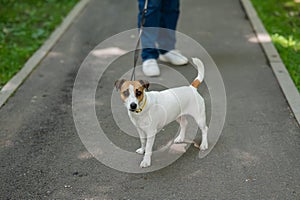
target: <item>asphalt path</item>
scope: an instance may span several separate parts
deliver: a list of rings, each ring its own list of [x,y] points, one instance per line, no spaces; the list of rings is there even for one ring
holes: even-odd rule
[[[238,0],[187,0],[181,1],[181,16],[179,21],[178,30],[199,42],[209,53],[219,68],[225,84],[227,99],[227,114],[224,129],[218,142],[209,155],[202,159],[198,159],[198,150],[192,147],[173,164],[155,172],[139,174],[126,173],[109,168],[91,156],[82,143],[77,133],[72,116],[72,91],[77,72],[84,59],[97,44],[113,35],[136,27],[137,2],[130,0],[92,0],[36,69],[0,111],[0,199],[300,199],[300,161],[299,157],[300,143],[300,131],[261,48],[255,41],[255,35]],[[125,70],[120,67],[105,73],[99,85],[103,92],[102,103],[96,106],[98,116],[108,135],[114,143],[127,150],[134,151],[139,143],[138,139],[128,136],[124,136],[113,121],[111,114],[110,98],[114,80]],[[193,79],[195,71],[189,66],[175,68],[189,80]],[[165,129],[164,134],[172,136],[174,127],[179,126],[173,123]],[[129,56],[123,59],[128,67],[133,60]],[[205,97],[209,95],[203,87]],[[156,146],[160,143],[159,137]]]

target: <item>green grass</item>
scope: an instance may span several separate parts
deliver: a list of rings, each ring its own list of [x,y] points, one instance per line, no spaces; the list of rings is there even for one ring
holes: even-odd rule
[[[79,0],[10,0],[0,0],[0,90],[6,82],[7,83],[10,78],[17,73],[31,56],[44,42],[52,32],[78,1]]]
[[[292,78],[300,93],[300,0],[251,0],[259,16],[263,22],[265,27],[269,33],[275,46],[277,49]]]

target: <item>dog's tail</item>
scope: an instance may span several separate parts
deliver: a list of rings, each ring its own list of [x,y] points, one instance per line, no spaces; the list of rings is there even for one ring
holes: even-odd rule
[[[198,76],[195,79],[191,84],[191,86],[195,87],[196,88],[200,87],[199,86],[202,82],[204,78],[204,66],[201,60],[197,58],[192,58],[193,62],[197,67],[198,72]]]

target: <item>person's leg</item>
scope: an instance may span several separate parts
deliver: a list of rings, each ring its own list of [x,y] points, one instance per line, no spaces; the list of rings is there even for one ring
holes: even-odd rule
[[[175,50],[176,37],[175,30],[176,32],[177,23],[179,16],[179,4],[179,0],[162,0],[161,21],[161,27],[166,29],[163,29],[160,30],[157,42],[158,42],[159,53],[160,53],[159,59],[164,62],[168,62],[174,65],[183,65],[188,63],[188,59],[180,53],[179,52]]]
[[[142,47],[142,60],[144,61],[150,59],[157,59],[159,55],[155,45],[158,35],[158,29],[149,29],[145,28],[143,32],[141,39]],[[145,20],[144,27],[160,27],[161,11],[162,1],[160,0],[149,0],[148,3],[147,12],[145,15]],[[140,27],[142,13],[144,8],[145,0],[138,0],[139,6],[138,23],[138,27]]]
[[[157,40],[159,49],[159,53],[162,54],[166,53],[168,51],[175,49],[175,45],[176,41],[175,33],[179,16],[180,11],[179,7],[180,7],[179,3],[180,4],[179,0],[161,0],[162,4],[161,8],[161,12],[160,27],[165,28],[159,31],[158,39]]]

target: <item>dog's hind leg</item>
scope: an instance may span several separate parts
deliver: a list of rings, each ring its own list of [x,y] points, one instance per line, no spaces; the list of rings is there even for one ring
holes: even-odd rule
[[[201,128],[202,135],[202,139],[200,147],[200,150],[204,150],[208,149],[207,133],[208,127],[207,128],[206,124],[203,126],[199,126],[200,130]]]
[[[208,128],[206,124],[206,118],[204,108],[203,111],[197,114],[196,113],[192,114],[193,117],[198,125],[198,126],[200,129],[202,133],[202,139],[200,147],[200,150],[204,150],[208,149],[208,145],[207,134]]]
[[[184,141],[186,129],[188,122],[185,116],[182,116],[176,119],[176,120],[180,125],[180,131],[179,135],[175,138],[174,143],[180,143]]]

